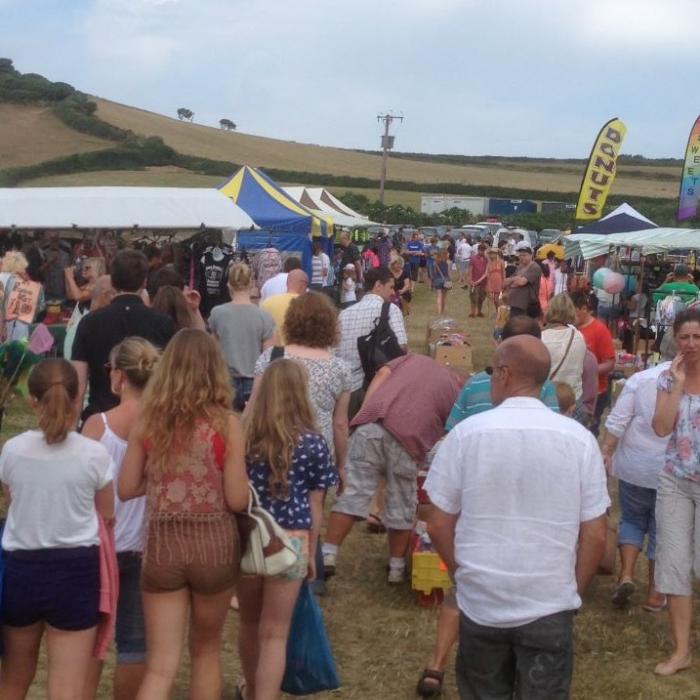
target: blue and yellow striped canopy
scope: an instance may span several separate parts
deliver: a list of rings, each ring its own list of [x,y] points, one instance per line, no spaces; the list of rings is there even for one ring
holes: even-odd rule
[[[253,219],[257,225],[266,230],[282,233],[306,234],[310,237],[319,236],[327,237],[333,234],[333,217],[321,217],[294,200],[271,179],[261,171],[249,166],[243,166],[239,171],[218,188],[222,193],[229,197]]]

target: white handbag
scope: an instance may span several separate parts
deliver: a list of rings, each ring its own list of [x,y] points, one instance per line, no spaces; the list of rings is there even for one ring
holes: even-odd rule
[[[291,543],[286,532],[276,521],[273,516],[260,505],[257,493],[251,486],[248,506],[245,512],[236,514],[243,545],[243,554],[241,560],[241,572],[245,575],[276,576],[284,572],[296,563],[298,559],[298,554]]]

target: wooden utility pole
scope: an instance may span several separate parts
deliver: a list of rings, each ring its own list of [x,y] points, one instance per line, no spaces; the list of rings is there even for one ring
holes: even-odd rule
[[[384,204],[384,192],[386,176],[388,155],[388,151],[392,149],[394,144],[394,136],[390,136],[389,131],[391,123],[395,120],[403,121],[404,116],[397,116],[390,113],[377,116],[377,121],[384,123],[384,133],[382,136],[382,159],[380,179],[379,202]]]

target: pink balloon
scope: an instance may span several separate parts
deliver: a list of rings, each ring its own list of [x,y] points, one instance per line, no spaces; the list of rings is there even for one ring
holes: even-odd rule
[[[617,272],[607,272],[603,281],[603,289],[608,293],[613,294],[617,294],[623,291],[625,287],[625,281],[623,275]]]

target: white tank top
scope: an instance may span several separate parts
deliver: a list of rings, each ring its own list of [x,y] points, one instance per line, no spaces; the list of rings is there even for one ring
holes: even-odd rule
[[[117,552],[142,551],[145,514],[145,497],[141,497],[124,502],[119,499],[116,492],[116,488],[120,471],[127,446],[127,442],[115,434],[109,426],[105,413],[100,413],[105,428],[100,442],[106,449],[112,458],[115,466],[115,472],[113,481],[115,488],[115,544]]]

